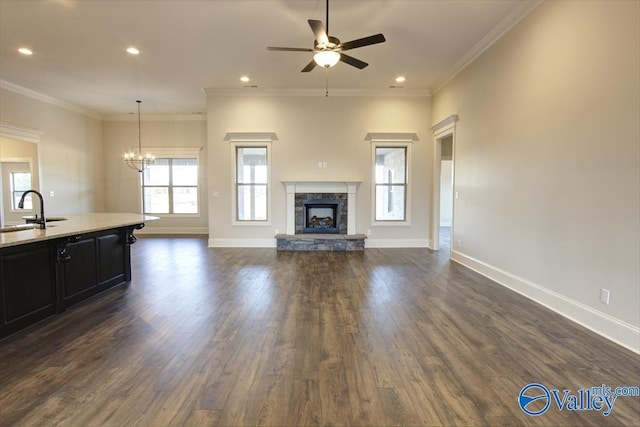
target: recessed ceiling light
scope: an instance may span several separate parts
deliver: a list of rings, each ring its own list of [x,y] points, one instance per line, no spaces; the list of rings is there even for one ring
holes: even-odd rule
[[[247,76],[243,76],[239,79],[243,82],[249,82],[250,80],[251,79]]]
[[[33,54],[33,52],[29,49],[25,47],[23,47],[18,49],[18,52],[24,55],[28,56]]]
[[[396,77],[395,81],[399,83],[403,82],[405,81],[405,77],[403,76],[400,76]]]
[[[131,54],[132,55],[137,55],[141,52],[138,49],[132,46],[126,49],[127,53]]]

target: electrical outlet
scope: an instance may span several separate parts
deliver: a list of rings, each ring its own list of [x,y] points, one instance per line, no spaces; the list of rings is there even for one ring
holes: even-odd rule
[[[456,239],[457,244],[457,248],[460,249],[462,246],[461,239],[457,238],[459,239]]]
[[[371,236],[372,232],[372,231],[371,229],[367,229],[366,232],[367,236]]]
[[[610,291],[606,289],[602,288],[601,287],[600,302],[607,305],[608,305],[610,300]]]

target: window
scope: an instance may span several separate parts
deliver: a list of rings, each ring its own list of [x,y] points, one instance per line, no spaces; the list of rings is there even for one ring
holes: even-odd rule
[[[268,221],[268,177],[269,173],[268,166],[268,150],[267,146],[248,146],[236,145],[236,165],[235,169],[236,195],[236,221]]]
[[[12,207],[13,210],[17,210],[20,199],[23,193],[31,188],[31,172],[10,172],[10,179]],[[32,202],[31,193],[25,197],[24,204],[24,209],[32,209]]]
[[[376,146],[374,155],[375,203],[375,221],[406,221],[407,179],[407,146]]]
[[[160,158],[143,171],[142,177],[143,207],[143,212],[147,214],[198,214],[198,164],[196,158]]]

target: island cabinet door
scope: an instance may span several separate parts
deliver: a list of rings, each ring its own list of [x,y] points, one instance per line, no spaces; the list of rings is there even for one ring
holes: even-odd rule
[[[3,250],[0,254],[0,281],[2,293],[0,298],[1,312],[0,337],[5,336],[39,320],[43,319],[55,313],[57,296],[56,289],[55,264],[55,251],[49,245],[33,243]]]
[[[96,257],[97,255],[95,238],[88,238],[66,244],[64,247],[66,252],[61,260],[62,280],[62,300],[61,308],[65,308],[82,300],[96,293],[98,288]]]
[[[98,260],[98,278],[99,286],[104,289],[124,283],[130,280],[126,277],[127,267],[129,261],[126,242],[123,231],[118,231],[113,233],[102,235],[97,237]]]

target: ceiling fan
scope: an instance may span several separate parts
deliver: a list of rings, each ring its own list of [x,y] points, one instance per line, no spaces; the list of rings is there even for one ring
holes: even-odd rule
[[[342,52],[352,49],[385,42],[385,38],[382,33],[342,43],[339,39],[328,34],[329,28],[329,0],[326,0],[326,28],[322,21],[314,20],[307,20],[315,37],[313,48],[270,47],[267,47],[268,50],[277,51],[315,52],[313,60],[300,71],[305,72],[310,72],[318,65],[328,68],[332,67],[340,61],[360,69],[366,68],[369,64]]]

